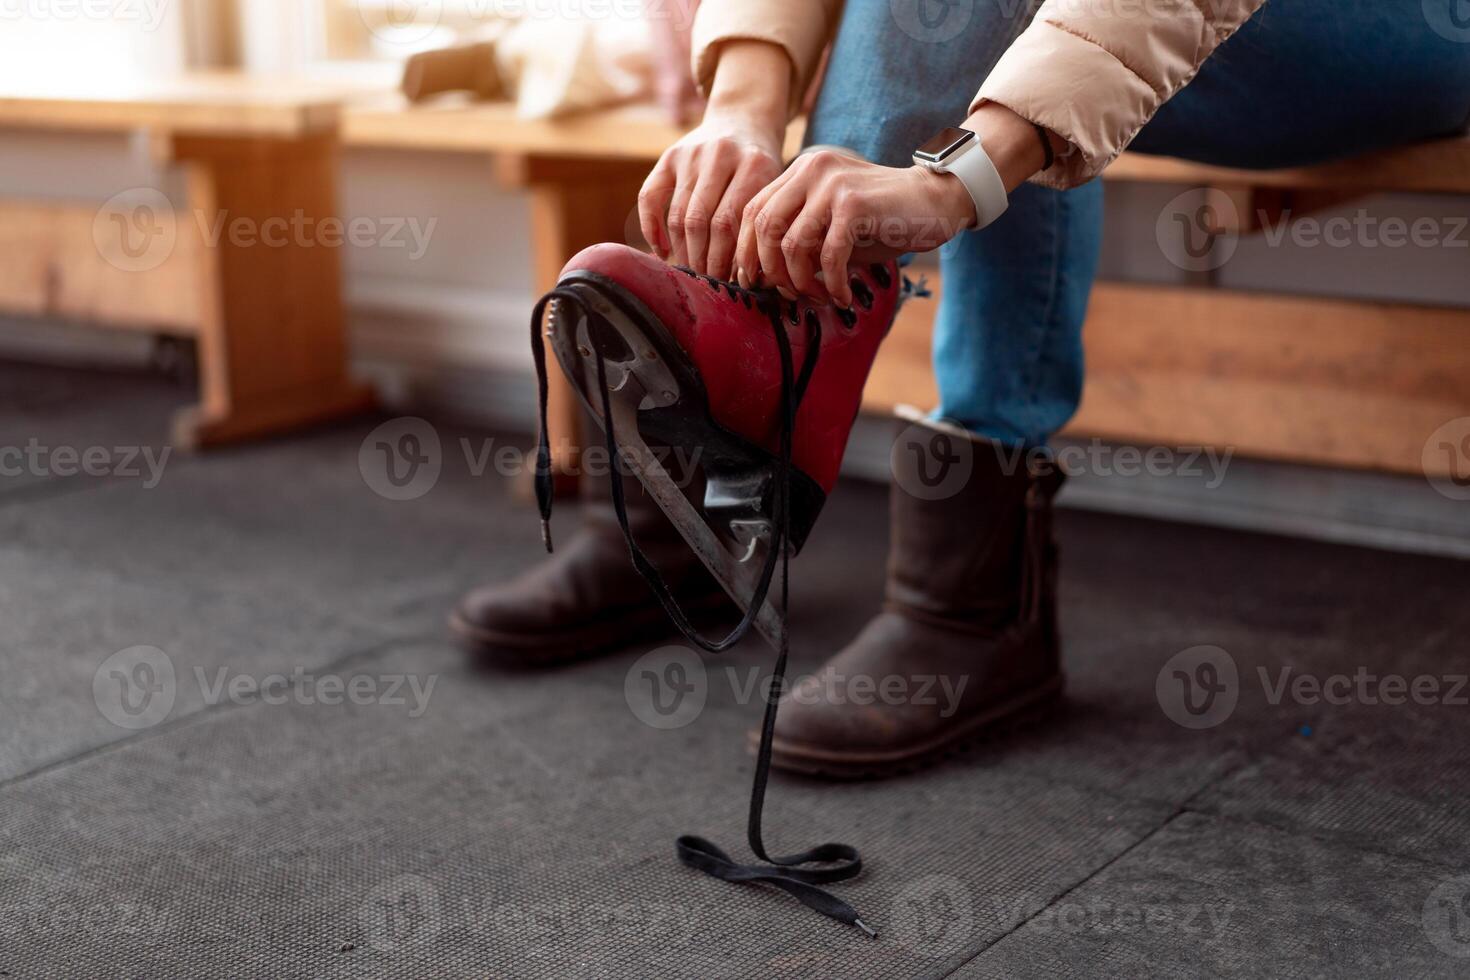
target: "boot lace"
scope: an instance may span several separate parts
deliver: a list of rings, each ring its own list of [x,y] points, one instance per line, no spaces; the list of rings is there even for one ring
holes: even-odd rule
[[[778,466],[773,505],[774,532],[752,599],[737,626],[726,636],[715,641],[702,636],[688,618],[655,567],[636,542],[629,526],[622,484],[615,465],[610,475],[612,501],[635,568],[650,586],[682,635],[701,649],[715,654],[728,649],[745,638],[764,604],[779,563],[780,581],[777,655],[763,720],[747,820],[747,842],[760,863],[740,864],[718,846],[701,836],[683,835],[676,840],[676,854],[683,864],[728,882],[770,885],[787,893],[815,911],[878,938],[853,907],[819,886],[856,877],[863,868],[860,852],[848,844],[828,843],[791,855],[771,857],[764,843],[762,821],[780,693],[784,690],[789,648],[787,621],[790,524],[790,483],[796,411],[817,363],[821,326],[809,307],[803,318],[796,304],[784,300],[773,290],[751,290],[683,269],[684,274],[699,278],[734,301],[765,314],[779,352],[781,375]],[[531,320],[531,343],[538,385],[539,427],[535,489],[545,545],[551,551],[550,521],[554,488],[548,433],[548,384],[545,352],[541,334],[544,314],[551,300],[566,304],[588,318],[589,331],[598,324],[574,289],[558,286],[536,303]],[[615,434],[602,345],[593,344],[606,447],[611,461],[622,459]],[[795,369],[785,318],[794,326],[804,318],[810,334],[799,376]],[[616,296],[610,298],[628,314],[633,314]]]

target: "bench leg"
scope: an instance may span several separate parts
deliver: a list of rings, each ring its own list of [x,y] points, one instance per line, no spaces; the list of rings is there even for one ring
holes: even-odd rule
[[[189,188],[190,219],[198,222],[206,240],[199,275],[210,286],[199,341],[201,402],[175,417],[173,437],[179,447],[198,448],[271,434],[366,411],[375,403],[371,388],[348,377],[348,350],[340,271],[341,226],[336,219],[335,178],[338,152],[330,136],[291,140],[199,137],[176,137],[172,143],[172,157],[184,166]]]
[[[636,199],[648,166],[611,161],[542,161],[522,160],[516,168],[502,168],[502,179],[512,183],[522,181],[531,193],[535,287],[540,294],[553,288],[566,262],[582,248],[604,242],[636,242]],[[580,452],[584,438],[579,400],[547,351],[550,364],[548,420],[558,491],[574,491],[580,469]]]

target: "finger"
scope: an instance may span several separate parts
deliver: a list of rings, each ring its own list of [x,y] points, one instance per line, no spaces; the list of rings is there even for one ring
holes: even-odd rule
[[[679,265],[688,265],[688,259],[685,235],[685,212],[691,196],[696,176],[695,163],[691,154],[681,157],[676,167],[676,185],[669,205],[667,224],[670,249],[669,261]]]
[[[795,295],[798,291],[791,280],[782,246],[788,232],[792,231],[794,223],[806,203],[811,184],[808,180],[794,179],[787,182],[768,199],[755,219],[754,236],[761,271],[765,284]]]
[[[781,251],[789,278],[796,292],[822,302],[829,300],[828,291],[817,278],[819,267],[819,256],[823,246],[830,217],[830,211],[824,199],[809,199],[782,240]]]
[[[688,203],[684,211],[683,225],[689,265],[699,274],[706,274],[705,261],[712,217],[718,207],[735,171],[740,153],[733,144],[721,142],[710,146],[702,156]]]
[[[638,195],[638,208],[640,227],[644,237],[660,258],[668,259],[669,246],[665,223],[666,213],[676,185],[674,169],[670,161],[670,154],[665,153],[658,162],[645,181]]]
[[[737,170],[712,218],[707,257],[708,274],[727,281],[732,278],[732,266],[742,225],[741,216],[745,207],[768,183],[775,165],[769,161],[766,166],[748,164]]]
[[[736,249],[733,261],[738,281],[742,287],[752,288],[760,285],[760,265],[755,235],[755,225],[756,219],[770,198],[790,181],[792,170],[786,170],[754,195],[742,210]]]
[[[850,309],[853,299],[848,271],[854,246],[854,229],[846,208],[839,205],[834,210],[821,251],[821,262],[823,279],[827,290],[837,304]]]

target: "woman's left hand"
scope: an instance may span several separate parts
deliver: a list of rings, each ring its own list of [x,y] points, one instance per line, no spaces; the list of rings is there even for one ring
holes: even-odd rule
[[[883,167],[837,151],[819,150],[804,154],[749,202],[743,214],[733,263],[741,286],[763,285],[849,308],[852,298],[847,271],[850,263],[879,261],[910,252],[924,252],[940,247],[975,220],[975,208],[966,188],[956,177],[919,167],[899,168]]]

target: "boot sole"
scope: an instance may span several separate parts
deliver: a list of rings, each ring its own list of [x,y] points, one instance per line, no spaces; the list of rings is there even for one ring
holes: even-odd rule
[[[677,631],[661,606],[654,605],[627,611],[621,615],[563,632],[530,634],[489,629],[472,623],[455,611],[448,617],[449,630],[463,650],[487,664],[518,668],[554,667],[579,662],[645,642],[672,636]],[[734,606],[722,591],[686,599],[685,610],[702,625],[708,625],[724,614],[734,616]]]
[[[876,754],[832,752],[801,746],[775,738],[772,745],[772,767],[806,776],[847,781],[878,779],[920,771],[940,763],[1000,734],[1011,732],[1045,719],[1060,705],[1065,685],[1065,676],[1058,675],[1047,683],[1016,696],[969,719],[948,733],[922,744],[891,753]],[[756,733],[752,732],[752,745],[757,744]]]

